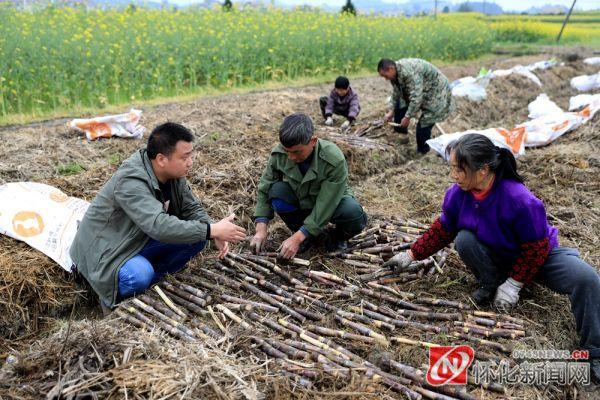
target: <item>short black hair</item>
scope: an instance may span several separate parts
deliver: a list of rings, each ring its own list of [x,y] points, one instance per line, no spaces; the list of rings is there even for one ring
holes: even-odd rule
[[[309,116],[302,113],[293,113],[285,118],[279,129],[279,138],[280,142],[284,147],[289,148],[299,144],[308,144],[313,136],[314,130],[313,122]]]
[[[347,77],[343,76],[340,76],[336,78],[334,86],[336,87],[334,88],[344,89],[348,89],[348,88],[350,85],[350,83]]]
[[[171,122],[167,122],[160,125],[156,126],[148,137],[147,148],[148,157],[154,160],[159,153],[168,157],[172,154],[176,146],[178,141],[193,142],[194,140],[194,136],[190,130],[182,125]]]
[[[382,58],[378,63],[377,67],[377,71],[384,71],[392,67],[396,68],[396,62],[388,58]]]

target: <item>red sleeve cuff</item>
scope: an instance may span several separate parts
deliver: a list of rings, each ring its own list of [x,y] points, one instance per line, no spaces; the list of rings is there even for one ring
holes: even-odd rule
[[[415,260],[422,260],[434,254],[438,251],[447,246],[453,241],[456,236],[456,232],[446,232],[442,226],[440,218],[438,217],[426,232],[421,236],[412,244],[411,249]]]

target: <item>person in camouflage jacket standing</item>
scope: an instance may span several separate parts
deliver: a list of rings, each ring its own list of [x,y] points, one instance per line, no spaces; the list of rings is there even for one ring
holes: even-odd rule
[[[396,132],[406,135],[411,118],[417,118],[420,111],[420,117],[416,129],[417,151],[424,154],[430,151],[426,141],[431,138],[431,131],[435,123],[442,121],[447,118],[454,108],[450,85],[446,76],[436,67],[425,60],[414,58],[408,58],[395,61],[388,59],[381,59],[378,64],[378,73],[392,84],[393,90],[389,106],[389,111],[385,117],[386,121],[393,121],[400,125],[394,128]]]

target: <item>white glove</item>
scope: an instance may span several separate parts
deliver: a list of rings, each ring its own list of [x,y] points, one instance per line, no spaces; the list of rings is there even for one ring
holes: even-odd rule
[[[327,117],[327,118],[325,122],[325,125],[330,126],[334,125],[333,124],[333,120],[331,116]]]
[[[406,252],[399,253],[394,256],[390,259],[382,264],[382,268],[389,267],[392,271],[396,272],[400,272],[408,267],[414,260],[407,250]]]
[[[347,120],[342,124],[340,129],[343,131],[350,127],[350,123],[351,124],[349,120]]]
[[[494,301],[494,305],[500,310],[506,312],[516,305],[519,299],[519,293],[524,284],[515,280],[512,278],[508,278],[503,284],[498,287],[495,297]]]

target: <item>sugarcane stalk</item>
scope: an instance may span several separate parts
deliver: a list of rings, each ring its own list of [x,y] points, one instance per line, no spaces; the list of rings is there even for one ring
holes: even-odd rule
[[[170,292],[175,294],[184,299],[197,305],[205,308],[208,304],[206,300],[195,295],[189,292],[176,287],[170,283],[165,281],[161,281],[159,285]]]
[[[174,286],[178,287],[183,290],[186,291],[195,296],[203,299],[208,303],[212,300],[210,295],[207,293],[202,291],[197,288],[192,286],[185,283],[179,282],[175,281],[177,282],[171,282]]]
[[[447,328],[434,325],[426,324],[421,323],[404,319],[399,319],[404,317],[398,315],[392,310],[386,307],[380,307],[368,302],[363,302],[370,309],[363,309],[362,312],[369,317],[387,322],[393,324],[397,327],[402,328],[412,328],[427,332],[432,332],[436,333],[447,332]]]
[[[260,273],[254,271],[244,265],[240,262],[235,261],[230,258],[224,257],[226,258],[222,259],[222,263],[230,267],[234,268],[238,270],[244,274],[258,280],[263,279],[266,277]]]
[[[374,239],[370,240],[364,241],[358,243],[353,246],[349,247],[346,251],[347,252],[352,252],[366,248],[373,247],[377,245],[377,241]]]
[[[292,309],[309,319],[315,321],[320,321],[323,319],[323,315],[317,312],[306,309],[300,308],[294,308]]]
[[[351,358],[347,355],[346,355],[344,350],[340,350],[337,345],[330,346],[330,341],[321,336],[317,335],[298,326],[286,320],[279,318],[278,323],[284,327],[289,329],[297,333],[300,338],[315,346],[329,351],[343,358]]]
[[[188,274],[184,275],[178,275],[179,278],[195,285],[203,287],[204,289],[211,290],[216,292],[220,289],[215,285],[210,283],[194,275]]]
[[[362,282],[366,282],[376,280],[383,277],[389,276],[394,274],[395,273],[391,270],[387,268],[380,268],[380,269],[373,272],[372,273],[364,274],[357,276],[357,279],[361,281]]]
[[[306,317],[300,314],[286,305],[276,300],[264,292],[252,285],[246,282],[241,282],[241,286],[247,290],[253,293],[263,300],[272,305],[276,307],[281,311],[286,313],[295,319],[303,323],[306,321]]]
[[[421,385],[434,391],[463,400],[476,400],[476,398],[468,393],[464,390],[460,390],[457,388],[449,385],[435,386],[429,384],[426,379],[424,374],[419,370],[415,368],[397,361],[392,360],[386,357],[382,361],[384,365],[399,372],[408,378]]]
[[[493,331],[487,329],[470,327],[456,326],[454,328],[455,331],[470,334],[470,333],[484,336],[490,338],[504,338],[517,339],[519,336],[512,333],[493,332]]]
[[[298,335],[297,333],[282,326],[277,323],[273,320],[253,312],[246,313],[249,318],[256,322],[282,334],[282,335],[292,337],[297,337]]]
[[[336,330],[324,327],[312,325],[307,325],[306,329],[315,333],[319,335],[326,336],[338,337],[344,339],[358,341],[365,343],[372,344],[378,341],[375,338],[367,336],[354,334],[340,330]]]
[[[347,265],[349,265],[353,267],[369,269],[380,269],[379,265],[377,265],[369,263],[363,261],[347,259],[342,259],[342,262]]]
[[[404,385],[398,382],[388,378],[382,376],[373,370],[365,370],[365,375],[371,379],[376,382],[381,382],[385,384],[394,390],[403,393],[408,399],[413,400],[422,400],[422,395],[410,389]]]
[[[140,313],[132,307],[131,314],[126,311],[130,306],[123,306],[118,308],[114,311],[120,318],[129,323],[139,328],[144,329],[151,331],[156,325],[152,320]],[[133,313],[139,314],[142,318],[137,318]]]
[[[263,339],[270,345],[286,354],[290,358],[300,360],[309,360],[311,357],[309,353],[303,350],[301,350],[280,341],[268,338]]]
[[[415,311],[411,310],[399,309],[394,311],[397,313],[395,314],[403,316],[408,317],[422,318],[430,320],[453,321],[461,320],[463,316],[459,313],[447,313],[427,312]]]
[[[390,339],[393,343],[397,343],[404,344],[426,348],[439,347],[440,345],[433,343],[415,340],[404,337],[396,336],[392,337],[390,337]]]
[[[180,323],[184,320],[180,315],[176,313],[170,308],[160,301],[153,298],[145,294],[137,296],[139,299],[153,307],[162,313]]]
[[[243,257],[258,264],[262,265],[268,268],[273,272],[283,278],[287,281],[293,285],[302,284],[298,279],[292,277],[291,275],[284,271],[277,265],[267,260],[265,260],[259,257],[254,255],[244,254]]]
[[[481,329],[489,331],[493,333],[496,333],[510,335],[511,338],[521,337],[525,337],[525,331],[522,330],[506,329],[492,327],[488,327],[466,322],[459,321],[455,321],[454,324],[455,326],[472,328],[477,329]]]
[[[335,256],[344,260],[348,260],[361,261],[369,263],[375,263],[378,265],[382,263],[384,261],[379,257],[367,254],[361,254],[349,253],[351,254],[346,253],[342,253],[340,254],[335,254]],[[327,255],[331,255],[333,254],[329,254]]]
[[[447,395],[432,391],[428,389],[418,386],[413,386],[415,385],[409,387],[411,388],[411,389],[427,398],[431,400],[458,400],[454,397],[452,397]]]
[[[227,302],[234,303],[249,305],[255,308],[270,312],[277,312],[278,308],[267,304],[240,298],[223,294],[219,295],[221,299]]]
[[[419,278],[421,277],[417,274],[401,273],[403,274],[401,274],[397,276],[386,278],[381,278],[375,281],[374,283],[385,285],[390,284],[399,283],[403,283],[411,281]]]
[[[246,259],[239,255],[231,252],[229,252],[226,256],[226,258],[237,261],[246,265],[258,271],[266,276],[270,275],[272,273],[269,269],[262,266],[247,259]]]
[[[317,271],[311,270],[313,271],[306,271],[307,275],[305,274],[306,276],[311,277],[315,275],[316,275],[324,279],[346,286],[352,286],[351,284],[339,276],[321,271]]]
[[[287,298],[299,304],[304,304],[304,298],[297,296],[270,282],[263,279],[264,280],[258,280],[258,285],[259,285],[271,291],[276,294]]]
[[[350,312],[339,310],[336,312],[342,317],[355,320],[375,327],[380,329],[383,328],[393,331],[395,330],[395,325],[382,321],[370,318],[364,315],[358,314],[356,313],[362,313],[362,309],[358,307],[352,306],[351,305],[351,309],[355,312]]]
[[[271,357],[279,359],[287,359],[286,354],[275,348],[260,338],[252,335],[251,340],[254,342],[261,348],[264,353]]]
[[[385,336],[379,333],[374,331],[368,327],[359,323],[351,321],[336,314],[334,317],[336,321],[337,321],[343,325],[351,328],[356,330],[362,334],[373,338],[379,343],[386,347],[389,346],[389,342]]]
[[[314,305],[322,308],[328,311],[332,311],[336,309],[335,307],[330,305],[330,304],[323,302],[320,300],[309,297],[308,295],[300,291],[296,292],[302,296],[306,299],[307,305]]]
[[[186,316],[184,312],[182,311],[177,307],[175,305],[165,293],[156,285],[152,287],[159,296],[167,305],[169,307],[176,313],[182,317],[185,318]]]
[[[503,320],[514,323],[520,325],[525,325],[525,321],[522,319],[514,317],[509,315],[503,314],[499,314],[492,312],[483,311],[477,310],[472,311],[472,315],[479,317],[488,317],[497,320]]]
[[[411,293],[398,290],[388,286],[380,285],[378,283],[374,282],[368,282],[367,285],[373,289],[374,289],[387,292],[392,295],[405,299],[413,299],[417,296]]]
[[[508,322],[504,322],[500,321],[500,322],[487,318],[480,317],[476,317],[470,314],[466,315],[468,321],[471,321],[479,325],[507,329],[524,330],[524,326]]]
[[[207,325],[202,321],[197,318],[193,318],[190,322],[191,326],[195,328],[200,329],[201,332],[208,336],[218,340],[222,337],[222,335],[209,326]]]
[[[351,240],[354,240],[359,241],[372,234],[378,233],[380,229],[380,225],[376,225],[363,231],[354,236]]]
[[[194,341],[195,338],[186,334],[174,326],[163,321],[159,319],[158,321],[154,321],[144,315],[138,310],[134,306],[130,303],[123,306],[127,311],[140,321],[146,324],[147,327],[152,325],[157,326],[166,332],[176,337],[185,341]]]
[[[192,338],[196,337],[195,336],[194,332],[179,322],[163,314],[149,305],[145,303],[138,298],[133,298],[132,301],[133,304],[139,307],[145,312],[154,316],[161,320],[165,323],[170,325],[180,330],[184,334]]]
[[[384,294],[376,292],[370,289],[360,288],[360,292],[367,295],[377,299],[389,302],[398,306],[402,308],[407,309],[418,311],[424,311],[426,312],[431,311],[429,308],[422,306],[403,300]]]
[[[414,301],[421,304],[426,304],[436,306],[443,306],[448,307],[457,308],[461,310],[470,310],[472,306],[457,301],[453,301],[449,300],[418,296]]]
[[[200,269],[199,271],[200,273],[209,277],[213,279],[220,284],[227,286],[235,290],[239,290],[241,287],[241,283],[233,280],[225,276],[216,273],[207,269]],[[217,264],[219,263],[214,263]]]
[[[249,329],[251,328],[250,324],[245,321],[239,317],[232,311],[223,304],[217,304],[215,307],[224,314],[230,319],[235,322],[243,328],[245,329]]]
[[[483,346],[489,347],[495,350],[505,353],[510,354],[512,351],[512,349],[508,348],[503,344],[487,340],[476,337],[460,332],[451,332],[452,336],[465,340],[476,343]]]
[[[254,311],[254,307],[253,306],[248,304],[230,303],[220,303],[229,309],[233,311]]]
[[[268,261],[274,260],[279,262],[283,262],[289,264],[293,264],[299,266],[306,267],[310,266],[310,261],[305,259],[297,258],[295,257],[289,260],[280,258],[278,253],[274,252],[264,252],[257,255],[260,256],[266,257],[270,259],[272,259]]]
[[[175,294],[171,294],[171,298],[173,302],[178,304],[179,306],[183,307],[189,311],[198,315],[205,317],[209,315],[209,313],[205,310],[199,307],[199,306],[180,297]]]

